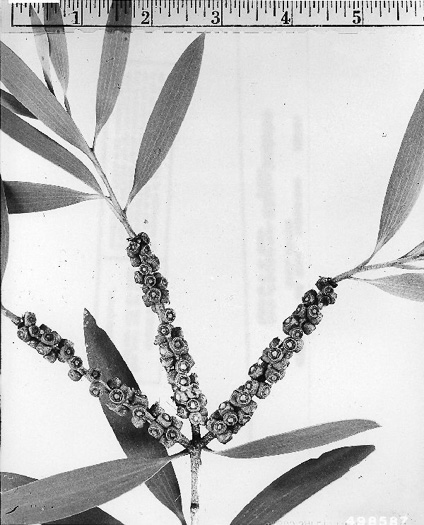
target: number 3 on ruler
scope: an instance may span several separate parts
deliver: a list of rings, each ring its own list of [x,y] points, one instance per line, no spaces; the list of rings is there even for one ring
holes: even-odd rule
[[[212,12],[213,19],[211,20],[211,24],[216,25],[220,24],[221,22],[220,15],[219,11],[215,11],[217,10],[213,11]]]

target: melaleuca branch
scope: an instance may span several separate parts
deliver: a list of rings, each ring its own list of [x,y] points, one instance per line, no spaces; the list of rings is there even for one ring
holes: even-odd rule
[[[182,434],[181,429],[183,424],[180,418],[167,414],[163,408],[156,402],[149,407],[149,402],[147,396],[139,390],[125,385],[118,377],[105,379],[101,370],[97,368],[85,368],[81,357],[75,354],[74,344],[70,340],[62,338],[58,333],[44,324],[37,325],[35,313],[27,312],[21,317],[15,316],[13,321],[17,326],[17,336],[51,363],[59,362],[66,363],[69,367],[68,376],[71,380],[76,382],[84,378],[90,382],[89,391],[91,395],[98,398],[102,397],[110,410],[123,417],[131,417],[131,422],[137,429],[147,425],[148,433],[162,444],[168,448],[177,443],[190,450],[190,441]],[[16,324],[15,320],[19,320]]]

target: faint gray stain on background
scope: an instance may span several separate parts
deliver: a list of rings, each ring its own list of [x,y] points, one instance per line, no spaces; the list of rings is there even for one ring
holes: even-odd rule
[[[300,297],[303,292],[303,280],[305,273],[305,268],[306,260],[303,251],[305,244],[304,236],[305,234],[305,209],[304,202],[305,198],[304,185],[302,179],[302,172],[307,169],[308,165],[307,152],[304,143],[303,121],[300,115],[296,115],[293,119],[292,126],[292,148],[293,154],[296,160],[296,172],[291,175],[290,182],[290,205],[288,208],[288,214],[285,219],[284,238],[286,247],[286,256],[284,259],[284,266],[285,286],[293,291],[296,297]]]
[[[256,178],[257,184],[256,195],[260,204],[261,219],[258,223],[256,235],[256,248],[257,269],[259,277],[256,289],[256,316],[259,323],[269,325],[276,323],[276,274],[276,252],[274,244],[275,236],[276,206],[276,193],[274,179],[274,173],[275,167],[273,159],[275,147],[275,128],[271,111],[267,110],[263,115],[262,120],[261,163],[257,169]]]

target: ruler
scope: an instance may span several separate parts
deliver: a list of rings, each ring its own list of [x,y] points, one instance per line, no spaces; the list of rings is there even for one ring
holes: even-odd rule
[[[261,28],[326,27],[424,26],[424,1],[320,1],[234,0],[135,0],[131,1],[118,0],[123,9],[132,9],[133,15],[132,28],[216,28]],[[112,0],[59,0],[65,27],[84,28],[105,27]],[[10,31],[17,30],[24,31],[31,28],[30,5],[39,13],[43,6],[38,2],[15,2],[10,4]]]

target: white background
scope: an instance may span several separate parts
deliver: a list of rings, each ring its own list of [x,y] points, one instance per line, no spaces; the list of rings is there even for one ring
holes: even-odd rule
[[[279,33],[207,34],[202,66],[193,101],[170,155],[132,204],[128,215],[135,231],[147,231],[170,284],[171,304],[177,311],[177,324],[183,326],[211,412],[247,379],[247,370],[274,336],[281,335],[281,324],[320,275],[335,275],[363,261],[373,250],[388,179],[406,126],[424,85],[424,31],[420,28],[301,30]],[[423,387],[423,305],[385,294],[370,285],[345,281],[339,286],[336,306],[326,309],[323,323],[306,341],[304,352],[294,358],[287,376],[260,405],[251,423],[234,438],[233,445],[319,423],[358,418],[376,420],[382,427],[333,445],[286,456],[246,461],[205,455],[201,475],[202,525],[225,525],[265,486],[293,466],[341,445],[374,444],[377,449],[362,464],[291,512],[280,523],[342,524],[349,517],[409,517],[408,523],[419,525],[424,521]],[[169,389],[152,342],[156,329],[156,317],[143,305],[124,251],[126,234],[104,203],[92,201],[61,210],[10,217],[11,245],[2,303],[17,314],[33,310],[39,319],[76,343],[80,355],[84,355],[82,313],[87,307],[121,351],[148,396],[172,411]],[[3,434],[2,469],[39,477],[124,456],[86,383],[69,382],[64,364],[50,365],[18,339],[11,323],[3,322]],[[196,34],[132,33],[129,59],[118,104],[98,140],[98,155],[123,204],[130,190],[139,145],[150,112],[171,67]],[[103,31],[68,34],[71,72],[69,98],[74,118],[90,143],[94,131],[96,87]],[[82,183],[2,135],[2,178],[56,184],[87,191]],[[174,524],[178,521],[143,486],[103,507],[127,525],[143,523]],[[400,256],[422,241],[423,195],[405,225],[376,258],[376,263]],[[4,35],[4,41],[41,76],[32,35]],[[185,511],[189,506],[188,462],[183,458],[174,465],[180,480]]]

